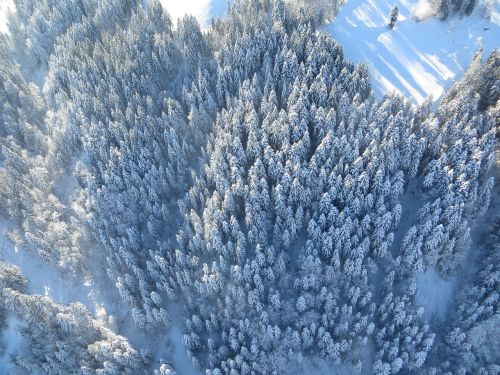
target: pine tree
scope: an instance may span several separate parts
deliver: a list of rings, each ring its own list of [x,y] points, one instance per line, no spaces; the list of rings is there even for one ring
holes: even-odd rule
[[[391,29],[393,29],[398,19],[399,11],[397,6],[396,5],[391,9],[388,26]]]

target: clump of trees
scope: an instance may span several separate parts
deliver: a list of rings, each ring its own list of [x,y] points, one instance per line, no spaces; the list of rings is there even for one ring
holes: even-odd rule
[[[389,21],[388,26],[390,29],[393,29],[398,19],[399,13],[398,7],[396,6],[394,6],[391,10],[389,17]]]
[[[115,334],[105,327],[100,322],[93,318],[87,308],[80,303],[73,303],[65,306],[54,303],[49,297],[27,294],[27,281],[18,269],[2,262],[0,266],[0,299],[1,307],[0,314],[12,313],[23,322],[18,329],[24,341],[20,351],[13,354],[11,359],[15,371],[22,371],[32,373],[41,373],[62,375],[72,373],[81,373],[86,375],[97,374],[145,374],[145,366],[149,360],[134,349],[124,337]]]
[[[443,20],[447,19],[450,15],[455,14],[459,15],[461,17],[470,15],[478,3],[478,0],[430,0],[431,6],[435,13],[439,18]]]

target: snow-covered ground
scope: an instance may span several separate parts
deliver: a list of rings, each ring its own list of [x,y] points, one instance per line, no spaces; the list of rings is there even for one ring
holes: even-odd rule
[[[10,241],[6,235],[7,228],[16,227],[2,218],[0,218],[0,260],[12,265],[18,266],[29,282],[29,294],[44,295],[50,297],[55,303],[66,304],[77,301],[82,303],[96,316],[106,316],[110,312],[121,309],[115,307],[113,301],[121,301],[114,288],[110,288],[107,293],[103,293],[88,275],[81,280],[73,280],[69,277],[65,277],[52,263],[43,259],[37,254],[24,248],[19,248]],[[96,264],[92,266],[94,273],[104,273],[103,278],[106,281],[104,269]]]
[[[455,291],[456,278],[451,278],[447,281],[441,277],[436,270],[432,268],[428,268],[425,272],[421,272],[417,273],[416,278],[418,293],[417,298],[418,304],[424,307],[424,318],[428,320],[435,316],[440,320],[444,320],[449,306]]]
[[[347,0],[334,21],[325,27],[343,47],[347,58],[356,62],[365,61],[370,69],[374,91],[378,98],[394,90],[403,94],[418,104],[422,103],[427,96],[432,95],[436,101],[455,79],[459,78],[470,63],[477,50],[482,47],[487,55],[494,49],[500,47],[500,0],[494,0],[493,13],[489,20],[481,16],[481,6],[471,16],[462,18],[451,17],[445,21],[440,21],[434,17],[429,16],[430,10],[427,0]],[[387,26],[390,11],[394,5],[398,6],[400,14],[394,30],[389,30]]]
[[[21,348],[23,344],[23,338],[17,330],[19,326],[23,323],[13,315],[11,314],[7,316],[6,324],[6,328],[0,333],[0,347],[3,351],[0,354],[0,374],[8,374],[10,369],[10,365],[9,360],[11,355]]]
[[[9,10],[14,10],[15,8],[15,4],[14,6],[13,0],[0,0],[0,34],[4,33],[4,34],[9,32],[7,17]]]

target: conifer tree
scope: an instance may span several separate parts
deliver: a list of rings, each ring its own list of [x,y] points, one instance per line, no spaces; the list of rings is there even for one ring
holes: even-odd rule
[[[395,5],[391,10],[389,18],[388,28],[393,29],[398,19],[399,13],[398,7]]]

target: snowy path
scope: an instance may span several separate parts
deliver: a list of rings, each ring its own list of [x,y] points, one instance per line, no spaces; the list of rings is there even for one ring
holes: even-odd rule
[[[375,94],[379,99],[386,93],[396,91],[410,97],[418,104],[422,103],[427,96],[432,95],[436,101],[455,79],[459,78],[470,63],[478,48],[483,47],[486,54],[500,46],[500,21],[498,17],[493,17],[493,22],[480,17],[477,9],[475,14],[461,19],[451,18],[445,21],[440,21],[433,17],[429,17],[420,22],[415,22],[415,15],[422,16],[429,11],[426,0],[349,0],[341,9],[335,21],[325,27],[336,40],[342,44],[347,58],[357,62],[363,61],[368,64],[372,77],[372,82]],[[389,30],[387,26],[390,11],[394,4],[398,6],[400,14],[394,30]],[[500,14],[500,1],[496,1],[496,8]]]

